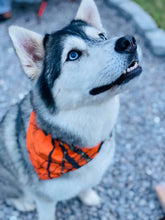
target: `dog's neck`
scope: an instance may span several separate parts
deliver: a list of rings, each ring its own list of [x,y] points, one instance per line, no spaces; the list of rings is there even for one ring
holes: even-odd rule
[[[81,146],[93,146],[97,145],[101,141],[106,140],[109,136],[115,124],[117,118],[119,106],[119,99],[117,95],[109,100],[99,105],[83,107],[69,111],[61,111],[53,117],[47,114],[43,119],[43,113],[42,115],[38,112],[36,112],[37,116],[37,121],[42,129],[47,133],[51,133],[53,138],[60,138],[67,143]]]

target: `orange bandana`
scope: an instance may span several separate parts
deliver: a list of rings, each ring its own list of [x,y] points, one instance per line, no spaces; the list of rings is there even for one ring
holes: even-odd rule
[[[26,141],[30,159],[35,170],[41,180],[46,180],[59,177],[68,172],[73,171],[83,166],[95,158],[99,151],[103,142],[99,143],[97,146],[90,148],[84,147],[86,148],[80,148],[76,146],[67,144],[59,139],[52,139],[51,134],[46,135],[38,126],[35,119],[37,114],[33,111],[30,118],[30,121],[27,133]]]

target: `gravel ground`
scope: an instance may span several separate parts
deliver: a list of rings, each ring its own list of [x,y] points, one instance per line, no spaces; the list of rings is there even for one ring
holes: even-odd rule
[[[158,58],[152,55],[150,51],[144,46],[143,38],[138,35],[135,30],[128,21],[124,20],[117,11],[107,7],[104,2],[100,0],[95,0],[101,12],[103,23],[111,36],[128,33],[135,35],[143,50],[143,74],[139,81],[133,88],[121,95],[121,106],[119,118],[117,125],[117,133],[116,137],[117,147],[114,164],[107,172],[100,185],[95,187],[102,199],[102,204],[99,208],[83,206],[77,198],[64,202],[58,203],[57,210],[57,219],[62,220],[158,220],[163,217],[163,213],[159,204],[155,191],[155,185],[165,180],[165,152],[164,148],[165,140],[165,75],[165,63],[163,58]],[[13,16],[12,20],[0,25],[0,103],[1,107],[0,112],[0,119],[9,106],[21,99],[30,88],[30,83],[26,78],[23,73],[8,36],[7,27],[12,24],[20,25],[40,33],[51,32],[67,24],[76,12],[79,2],[71,3],[70,0],[65,1],[51,0],[49,4],[40,24],[39,25],[35,15],[36,7],[32,5],[20,10],[20,6],[16,5],[13,9]],[[36,212],[31,212],[26,214],[20,213],[8,204],[0,201],[0,220],[37,220]]]

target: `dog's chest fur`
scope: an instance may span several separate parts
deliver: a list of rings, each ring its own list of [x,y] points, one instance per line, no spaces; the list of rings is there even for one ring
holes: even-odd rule
[[[97,145],[100,141],[102,141],[106,140],[109,136],[116,122],[117,117],[119,108],[119,100],[118,96],[116,96],[104,103],[94,106],[83,107],[81,108],[69,111],[61,111],[53,120],[53,124],[55,124],[60,128],[64,130],[74,134],[82,139],[84,147],[85,146],[93,146]]]
[[[34,170],[28,157],[26,146],[26,133],[28,126],[30,114],[32,110],[32,107],[30,103],[29,97],[26,97],[22,103],[18,106],[13,107],[7,114],[5,118],[6,123],[2,123],[1,127],[4,139],[4,144],[3,148],[6,148],[10,161],[11,165],[14,164],[15,173],[20,183],[27,186],[30,184],[33,189],[37,190],[39,194],[43,194],[49,198],[56,201],[71,198],[83,190],[98,184],[106,170],[112,159],[114,151],[114,142],[113,138],[108,139],[111,132],[116,121],[119,106],[118,97],[115,97],[106,103],[103,109],[101,105],[96,108],[84,108],[78,111],[74,111],[69,113],[64,112],[55,117],[54,122],[61,128],[72,132],[76,135],[80,136],[82,140],[85,140],[87,146],[93,146],[97,144],[101,141],[105,141],[99,154],[93,161],[81,168],[75,171],[53,180],[43,181],[38,181]],[[9,121],[12,126],[5,126],[3,126],[9,124]],[[2,151],[0,157],[4,157]],[[20,114],[22,118],[18,120]],[[19,129],[18,133],[15,129]],[[15,136],[16,133],[20,135]],[[27,190],[25,193],[29,193]],[[32,181],[29,182],[30,178]]]
[[[115,148],[114,139],[114,133],[112,137],[110,137],[113,128],[117,118],[119,106],[118,96],[105,103],[104,102],[104,107],[102,110],[102,105],[94,110],[94,108],[88,109],[82,109],[82,112],[74,112],[66,114],[61,114],[56,120],[57,126],[63,126],[67,124],[67,129],[74,131],[75,135],[77,133],[80,137],[85,139],[88,144],[88,146],[97,144],[100,140],[105,140],[105,141],[98,155],[91,162],[77,170],[69,173],[59,178],[49,181],[43,181],[38,189],[42,192],[46,192],[47,196],[52,199],[56,199],[57,201],[70,198],[76,195],[83,190],[87,189],[98,184],[106,170],[112,161],[113,156]]]

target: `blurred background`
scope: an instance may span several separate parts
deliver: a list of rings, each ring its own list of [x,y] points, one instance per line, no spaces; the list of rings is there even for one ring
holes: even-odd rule
[[[165,30],[165,1],[163,0],[133,0],[136,2],[144,9],[154,18],[157,23],[159,27]]]
[[[116,128],[116,152],[113,166],[109,168],[101,183],[96,188],[102,199],[102,204],[99,208],[83,206],[77,198],[67,201],[58,203],[57,208],[57,220],[156,220],[165,219],[165,215],[156,194],[155,187],[159,184],[165,181],[165,57],[156,57],[148,47],[143,36],[138,34],[137,28],[133,24],[131,18],[122,16],[119,10],[109,5],[106,0],[96,0],[102,19],[102,21],[110,37],[125,35],[130,34],[135,36],[142,49],[143,57],[142,61],[143,73],[136,84],[130,90],[120,95],[121,105],[119,117]],[[10,105],[21,100],[31,87],[30,81],[25,77],[8,35],[8,26],[13,25],[18,25],[24,27],[42,34],[50,33],[59,29],[68,24],[68,21],[72,20],[79,6],[80,0],[51,0],[47,1],[47,5],[41,5],[41,1],[31,1],[25,3],[15,2],[9,3],[7,11],[1,11],[3,4],[8,0],[0,0],[0,95],[0,120]],[[134,0],[153,16],[160,28],[165,29],[165,4],[164,0]],[[0,200],[0,220],[37,220],[37,212],[21,213],[16,210],[8,203]],[[116,0],[116,4],[121,1]]]

